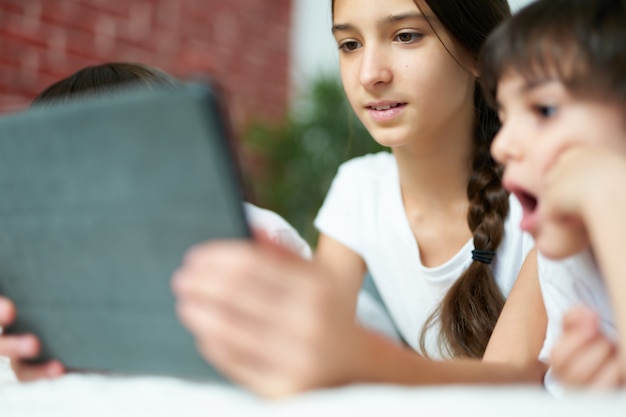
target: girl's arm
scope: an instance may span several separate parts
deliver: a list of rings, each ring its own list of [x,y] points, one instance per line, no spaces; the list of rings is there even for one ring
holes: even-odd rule
[[[621,372],[626,375],[626,264],[625,260],[626,244],[626,157],[608,151],[602,152],[598,151],[591,154],[587,151],[583,157],[588,161],[592,158],[596,161],[595,170],[602,178],[596,178],[599,182],[595,182],[594,186],[588,188],[590,194],[584,197],[583,215],[588,234],[592,243],[593,250],[602,272],[609,292],[619,337]]]
[[[608,148],[575,146],[566,150],[557,160],[545,177],[543,204],[546,218],[562,222],[559,226],[565,229],[569,227],[568,241],[561,242],[563,247],[570,250],[574,248],[580,250],[590,245],[606,283],[619,336],[618,344],[622,374],[626,376],[626,264],[624,260],[626,241],[626,168],[626,160],[624,154]]]
[[[477,360],[464,360],[439,362],[426,359],[407,348],[398,345],[356,324],[353,309],[347,307],[334,284],[335,280],[324,266],[319,263],[306,261],[270,242],[207,242],[191,250],[174,279],[173,285],[177,298],[177,310],[182,322],[194,335],[200,352],[227,376],[233,380],[265,396],[282,396],[305,390],[360,382],[405,384],[409,385],[459,383],[515,383],[540,380],[537,376],[515,363],[490,363]]]
[[[521,379],[527,382],[542,383],[547,367],[537,359],[545,338],[547,323],[547,316],[542,297],[538,278],[537,257],[536,249],[533,249],[527,257],[502,311],[490,340],[483,358],[483,362],[506,364],[517,368]]]
[[[342,294],[342,298],[346,304],[351,310],[356,312],[357,299],[359,291],[362,285],[364,276],[366,272],[366,267],[362,258],[356,253],[336,240],[324,234],[320,234],[317,247],[314,256],[314,261],[323,266],[334,279],[337,290]]]

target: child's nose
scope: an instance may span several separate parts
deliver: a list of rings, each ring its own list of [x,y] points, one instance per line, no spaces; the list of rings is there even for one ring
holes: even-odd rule
[[[517,143],[516,137],[517,137],[515,129],[510,123],[504,123],[496,135],[491,145],[490,151],[494,159],[499,163],[505,165],[511,161],[517,159],[521,156],[521,151]]]

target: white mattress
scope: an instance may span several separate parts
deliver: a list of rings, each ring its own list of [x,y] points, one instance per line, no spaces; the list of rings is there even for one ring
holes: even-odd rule
[[[311,392],[280,401],[263,400],[240,388],[168,378],[142,377],[128,377],[72,374],[58,379],[22,384],[5,380],[0,383],[0,417],[28,416],[65,417],[104,416],[165,417],[226,416],[281,416],[298,417],[305,416],[326,417],[331,416],[376,415],[388,417],[392,415],[506,417],[511,416],[536,417],[581,416],[626,417],[626,391],[607,394],[571,393],[558,400],[537,387],[514,386],[504,387],[453,386],[441,387],[404,387],[389,385],[359,385]]]

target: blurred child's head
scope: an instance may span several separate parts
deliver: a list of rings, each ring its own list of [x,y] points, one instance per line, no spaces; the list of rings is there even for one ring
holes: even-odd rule
[[[505,166],[504,183],[506,188],[516,194],[525,209],[521,227],[534,235],[539,251],[555,253],[543,219],[539,215],[542,186],[546,174],[564,151],[574,146],[598,146],[626,154],[626,0],[539,0],[523,9],[494,31],[482,50],[480,68],[483,88],[492,104],[498,110],[502,126],[491,147],[493,157]]]
[[[112,62],[99,65],[86,67],[67,77],[53,84],[40,93],[32,102],[32,106],[38,107],[58,104],[86,97],[108,97],[122,90],[127,87],[140,86],[152,89],[156,88],[173,90],[177,88],[178,81],[168,74],[158,69],[135,63],[117,62]]]
[[[500,80],[510,72],[517,72],[531,85],[551,78],[562,82],[569,92],[577,97],[612,99],[626,102],[626,22],[626,0],[539,0],[522,9],[512,18],[503,23],[491,34],[483,49],[481,59],[481,80],[486,93],[492,100],[496,98]]]

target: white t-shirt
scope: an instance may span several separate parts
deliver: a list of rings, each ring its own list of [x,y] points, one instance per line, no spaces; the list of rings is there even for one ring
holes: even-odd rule
[[[549,363],[550,354],[555,344],[562,334],[562,318],[573,307],[577,305],[584,305],[599,316],[602,331],[612,340],[617,340],[617,331],[613,317],[609,297],[601,275],[590,252],[585,251],[561,261],[554,261],[546,258],[539,254],[538,259],[539,278],[543,297],[548,319],[546,338],[539,357],[541,361]],[[544,381],[546,388],[554,394],[562,394],[563,388],[549,369]]]
[[[272,241],[290,249],[306,259],[312,259],[312,252],[310,246],[288,222],[275,212],[258,207],[245,201],[244,206],[244,211],[248,221],[252,228],[264,230],[269,236]]]
[[[394,156],[388,151],[356,158],[341,165],[315,221],[316,227],[323,233],[347,246],[362,257],[398,330],[406,342],[419,353],[419,336],[427,319],[438,306],[449,288],[472,262],[473,241],[469,240],[459,252],[442,265],[432,268],[422,265],[417,244],[405,213],[401,193],[397,165]],[[527,255],[535,243],[529,235],[521,232],[518,226],[521,219],[522,211],[518,201],[513,196],[510,200],[510,212],[505,224],[505,236],[492,265],[497,283],[503,294],[507,296]],[[426,344],[428,355],[434,358],[446,357],[438,348],[438,328],[427,333]]]

